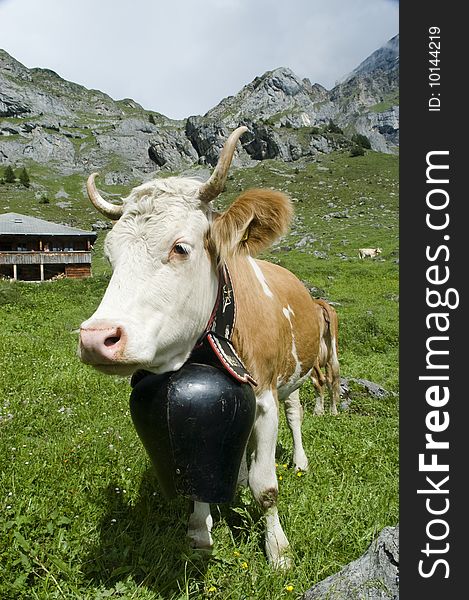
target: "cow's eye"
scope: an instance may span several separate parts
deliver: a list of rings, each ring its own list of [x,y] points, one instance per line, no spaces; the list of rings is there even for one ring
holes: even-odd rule
[[[189,254],[191,249],[189,245],[183,244],[176,244],[173,248],[173,253],[184,256]]]

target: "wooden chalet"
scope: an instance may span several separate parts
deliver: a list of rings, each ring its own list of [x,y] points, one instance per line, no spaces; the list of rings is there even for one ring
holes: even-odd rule
[[[96,233],[82,230],[15,213],[0,214],[0,276],[11,278],[16,280],[37,281],[42,281],[50,279],[62,274],[67,277],[76,278],[87,277],[91,275],[91,252],[92,246],[96,239]]]

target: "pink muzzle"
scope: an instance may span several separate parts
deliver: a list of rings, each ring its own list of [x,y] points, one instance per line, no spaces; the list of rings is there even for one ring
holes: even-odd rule
[[[93,365],[107,364],[111,364],[122,360],[127,342],[127,336],[124,327],[111,322],[102,320],[98,320],[91,323],[89,327],[81,327],[79,344],[81,360],[85,363]]]

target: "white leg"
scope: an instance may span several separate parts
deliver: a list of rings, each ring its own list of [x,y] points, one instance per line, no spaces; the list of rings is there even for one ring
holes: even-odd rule
[[[196,501],[194,503],[194,508],[189,518],[187,535],[193,548],[202,549],[211,549],[213,545],[211,531],[213,524],[213,520],[210,511],[210,504]]]
[[[300,401],[299,394],[299,390],[295,390],[285,401],[285,411],[287,422],[291,431],[293,440],[293,459],[295,467],[295,471],[307,471],[308,467],[308,460],[302,444],[301,426],[303,418],[303,408]]]
[[[331,401],[331,413],[334,415],[338,415],[337,406],[340,402],[340,368],[338,359],[335,338],[332,341],[332,348],[331,357],[326,366],[326,371],[329,393]]]
[[[248,484],[248,468],[247,463],[246,450],[243,454],[239,471],[237,485],[240,486],[246,487]]]
[[[324,415],[324,385],[319,382],[316,377],[312,377],[312,382],[317,394],[316,398],[316,402],[314,410],[314,414],[318,416]]]
[[[292,567],[292,560],[286,553],[289,547],[289,543],[279,521],[278,511],[276,506],[273,506],[267,510],[265,515],[266,521],[265,545],[268,561],[274,566],[281,569],[287,569]]]
[[[279,520],[276,504],[278,493],[278,484],[275,469],[275,453],[278,429],[278,411],[276,391],[274,392],[269,390],[261,394],[257,399],[257,412],[250,445],[252,450],[251,462],[249,470],[249,484],[254,497],[264,511],[266,522],[265,547],[268,560],[273,566],[285,568],[290,566],[290,560],[286,554],[289,544]]]

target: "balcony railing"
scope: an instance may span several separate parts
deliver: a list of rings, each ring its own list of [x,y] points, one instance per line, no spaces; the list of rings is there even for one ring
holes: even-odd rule
[[[7,265],[52,264],[91,264],[91,252],[87,251],[52,251],[48,252],[38,251],[0,251],[0,264]]]

